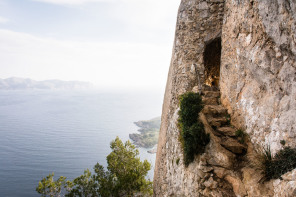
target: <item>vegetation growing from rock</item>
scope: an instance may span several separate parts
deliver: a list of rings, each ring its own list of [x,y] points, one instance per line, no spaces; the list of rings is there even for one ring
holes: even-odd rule
[[[281,174],[282,175],[296,168],[296,148],[286,147],[284,147],[278,152],[273,156],[271,152],[269,145],[268,147],[261,150],[257,152],[257,154],[256,158],[252,158],[253,160],[251,161],[253,166],[254,167],[259,170],[261,170],[264,176],[262,180],[268,180],[281,178]]]
[[[40,181],[36,191],[43,196],[49,196],[51,197],[64,195],[69,197],[82,196],[95,196],[114,197],[135,196],[139,195],[144,196],[152,196],[152,183],[150,180],[146,180],[145,177],[151,168],[150,164],[146,159],[143,163],[138,156],[139,152],[132,143],[128,141],[124,144],[118,137],[113,141],[112,141],[110,146],[112,151],[107,157],[107,171],[98,162],[94,167],[94,175],[88,169],[84,171],[84,174],[76,178],[72,181],[66,181],[66,177],[61,177],[56,181],[53,180],[53,173]]]
[[[283,144],[283,147],[286,143],[286,141],[285,140],[281,140],[280,142],[282,146]]]
[[[239,139],[239,142],[243,144],[244,143],[245,143],[247,135],[242,129],[238,129],[238,131],[237,129],[235,133],[236,137],[240,138]]]
[[[203,153],[206,145],[209,143],[210,139],[209,134],[205,134],[204,125],[198,120],[199,112],[203,109],[202,98],[198,93],[188,92],[180,96],[179,100],[180,108],[179,114],[178,125],[180,130],[180,134],[179,139],[181,143],[183,151],[184,161],[185,166],[187,166],[194,160],[194,156]]]
[[[282,149],[277,153],[276,153],[274,157],[269,158],[266,160],[265,161],[265,176],[267,179],[267,180],[280,178],[281,176],[282,175],[296,168],[296,148],[286,147],[285,147]]]
[[[158,142],[159,130],[160,128],[161,118],[159,117],[153,119],[145,121],[139,121],[134,123],[141,129],[137,130],[141,133],[140,134],[134,133],[129,135],[130,139],[132,139],[135,145],[146,148],[151,148],[157,144]]]

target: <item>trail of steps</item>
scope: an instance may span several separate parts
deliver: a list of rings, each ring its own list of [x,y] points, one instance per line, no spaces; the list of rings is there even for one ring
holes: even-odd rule
[[[205,127],[205,131],[210,134],[211,140],[207,147],[206,154],[203,155],[204,162],[199,166],[203,173],[207,173],[200,183],[199,188],[200,186],[199,192],[205,196],[211,196],[208,191],[214,192],[212,196],[217,196],[222,197],[227,196],[231,197],[238,196],[245,197],[247,194],[243,181],[243,176],[245,168],[248,162],[247,159],[247,145],[249,142],[247,138],[243,139],[245,135],[243,132],[239,132],[240,137],[236,135],[237,128],[231,125],[230,116],[227,112],[227,109],[221,105],[220,92],[216,87],[203,86],[203,90],[201,95],[204,106],[199,118]],[[219,189],[212,187],[210,183],[219,183]],[[192,90],[194,92],[199,92],[198,86],[194,86]]]
[[[202,112],[204,113],[206,117],[208,122],[213,129],[214,131],[213,133],[221,139],[221,143],[220,143],[224,148],[237,155],[243,154],[246,152],[246,148],[247,148],[235,134],[236,130],[233,126],[230,125],[230,117],[227,113],[227,110],[221,105],[220,98],[220,94],[219,90],[206,90],[201,93],[203,102],[204,103],[204,107]]]
[[[231,125],[230,116],[227,112],[227,109],[221,105],[220,95],[220,91],[216,88],[205,86],[201,94],[204,107],[200,115],[200,119],[204,124],[206,132],[210,134],[211,138],[210,144],[208,146],[207,154],[205,154],[205,165],[202,165],[201,169],[207,172],[209,177],[213,177],[213,180],[222,185],[218,191],[224,193],[221,195],[213,195],[222,197],[227,196],[239,196],[243,197],[248,196],[242,180],[243,174],[244,173],[242,169],[246,166],[247,162],[246,158],[247,146],[247,139],[244,143],[243,137],[243,133],[239,134],[242,136],[236,136],[237,129]],[[200,194],[207,194],[207,190],[214,191],[215,188],[208,187],[206,183],[210,181],[210,179],[205,178],[204,182],[199,183],[201,184]],[[193,88],[193,92],[198,92],[197,86]],[[209,172],[204,169],[210,168],[214,171]]]

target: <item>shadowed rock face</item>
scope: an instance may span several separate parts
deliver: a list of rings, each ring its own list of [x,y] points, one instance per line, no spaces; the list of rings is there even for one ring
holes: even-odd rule
[[[210,86],[214,86],[218,87],[219,85],[220,70],[221,58],[221,39],[222,38],[218,37],[206,45],[204,52],[204,56],[205,78],[205,84],[206,84]]]
[[[285,140],[288,146],[296,147],[296,21],[296,1],[289,0],[182,0],[179,10],[176,31],[174,46],[163,106],[162,119],[154,178],[154,196],[223,196],[227,195],[254,196],[294,196],[296,189],[294,171],[286,174],[283,180],[272,180],[263,184],[257,184],[262,177],[260,172],[247,166],[241,156],[236,156],[245,152],[252,153],[254,147],[270,144],[273,153],[281,147],[280,140]],[[197,74],[203,84],[213,75],[217,76],[220,70],[219,81],[220,93],[214,92],[204,86],[203,91],[204,102],[208,106],[203,110],[204,123],[209,125],[207,132],[211,133],[211,143],[207,146],[205,154],[195,158],[195,161],[185,168],[183,164],[183,157],[180,144],[178,140],[179,131],[177,126],[178,114],[178,96],[188,91],[197,90]],[[235,131],[240,128],[244,129],[251,139],[243,145],[236,141],[232,141],[235,137]],[[232,126],[226,125],[227,119],[218,116],[227,110],[230,115]],[[219,46],[213,44],[221,37],[221,61],[219,57]],[[215,97],[221,93],[221,98]],[[192,64],[197,64],[196,69]]]

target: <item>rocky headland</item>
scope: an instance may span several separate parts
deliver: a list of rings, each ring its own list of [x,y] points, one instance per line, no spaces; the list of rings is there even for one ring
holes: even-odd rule
[[[147,148],[153,148],[158,142],[158,137],[159,133],[160,123],[161,122],[160,117],[158,117],[150,120],[140,121],[134,122],[134,124],[138,126],[141,129],[138,129],[139,133],[137,133],[129,134],[130,139],[132,140],[134,144],[140,147]],[[155,153],[156,151],[155,149],[147,151],[150,153]]]

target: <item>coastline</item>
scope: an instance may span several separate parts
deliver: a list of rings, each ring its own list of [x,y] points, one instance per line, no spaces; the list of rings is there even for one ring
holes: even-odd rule
[[[148,153],[152,154],[156,153],[156,146],[158,142],[158,138],[160,125],[160,117],[157,117],[149,120],[145,120],[134,122],[134,123],[138,128],[139,126],[138,132],[140,133],[135,133],[129,134],[129,137],[136,146],[139,147],[147,149],[151,149],[147,151]]]

